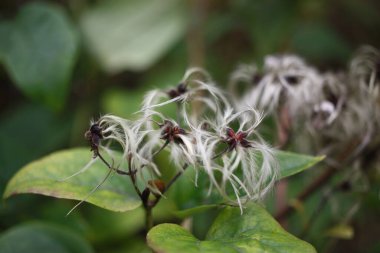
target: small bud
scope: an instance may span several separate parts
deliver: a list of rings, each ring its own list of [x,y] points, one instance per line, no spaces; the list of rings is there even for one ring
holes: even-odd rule
[[[153,188],[153,189],[157,189],[158,192],[151,192],[156,196],[158,196],[162,194],[163,192],[164,194],[165,188],[165,184],[162,180],[158,179],[154,180],[149,180],[148,182],[149,186]]]
[[[171,98],[175,98],[182,95],[187,92],[187,89],[185,84],[184,83],[180,83],[177,87],[174,88],[169,90],[170,91],[167,91],[168,96]]]
[[[239,143],[242,147],[246,148],[251,147],[251,143],[245,138],[247,138],[247,134],[246,132],[238,131],[236,134],[235,131],[231,128],[227,128],[226,131],[227,137],[225,138],[225,142],[229,145],[229,149],[231,150],[234,149]]]
[[[183,142],[180,136],[181,135],[185,135],[186,133],[186,131],[178,126],[179,125],[174,125],[173,122],[166,120],[165,120],[164,124],[160,126],[162,130],[161,131],[161,139],[170,141],[174,142],[178,144],[183,144]]]

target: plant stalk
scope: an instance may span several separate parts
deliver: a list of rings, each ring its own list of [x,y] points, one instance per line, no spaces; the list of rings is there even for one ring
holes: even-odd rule
[[[153,217],[152,210],[153,206],[146,206],[145,209],[145,217],[146,227],[146,231],[149,232],[149,231],[153,226]]]

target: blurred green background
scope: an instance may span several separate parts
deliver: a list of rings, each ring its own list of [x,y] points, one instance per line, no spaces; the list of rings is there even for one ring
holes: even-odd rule
[[[43,1],[1,0],[0,5],[0,191],[2,195],[8,180],[26,163],[59,149],[87,145],[82,135],[88,127],[89,120],[105,113],[112,113],[125,117],[133,117],[132,113],[138,110],[144,94],[148,89],[175,86],[188,66],[201,66],[207,69],[221,86],[225,86],[229,75],[239,63],[262,62],[264,55],[278,53],[295,53],[305,58],[307,62],[323,70],[337,70],[345,68],[354,50],[364,43],[380,48],[380,2],[373,0],[324,0],[284,1],[266,0],[253,1],[245,0],[165,0],[159,1],[137,0],[112,0],[108,1],[78,0]],[[39,196],[25,195],[0,201],[0,251],[6,249],[5,242],[29,240],[33,242],[49,240],[48,248],[27,249],[30,252],[149,252],[144,245],[142,209],[123,214],[110,212],[85,204],[68,218],[64,216],[75,202]],[[325,233],[332,220],[330,213],[324,214],[326,222],[320,221],[307,238],[319,251],[334,252],[380,252],[380,244],[374,230],[379,228],[380,221],[373,223],[372,219],[379,213],[378,195],[375,191],[367,196],[364,211],[367,217],[362,217],[356,225],[357,236],[344,241],[331,240]],[[200,236],[208,229],[210,212],[194,217],[194,226]],[[176,221],[165,210],[169,202],[157,210],[158,219],[164,221]],[[296,177],[289,194],[294,196],[304,183],[302,177]],[[289,226],[290,232],[299,234],[300,217],[294,217]],[[310,210],[318,200],[320,195],[311,200]]]

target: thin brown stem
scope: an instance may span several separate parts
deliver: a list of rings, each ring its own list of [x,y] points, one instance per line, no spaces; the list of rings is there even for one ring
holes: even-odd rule
[[[170,142],[170,140],[166,140],[164,144],[155,152],[152,154],[152,159],[162,151]]]
[[[151,157],[152,161],[155,157],[157,155],[170,143],[170,140],[166,140],[164,144],[162,144],[164,145],[160,147],[157,151],[152,154],[152,159]],[[146,165],[147,164],[142,164],[144,165],[141,165],[139,169],[141,169],[145,167]]]
[[[140,198],[142,200],[143,200],[142,198],[142,194],[140,190],[137,185],[136,179],[136,175],[135,170],[132,170],[132,156],[130,153],[128,156],[128,164],[129,174],[133,185],[136,192]]]
[[[304,201],[321,187],[327,183],[328,183],[331,178],[340,169],[334,166],[328,166],[325,170],[321,175],[301,192],[296,198],[296,202],[302,202]],[[338,157],[337,160],[339,163],[343,164],[352,158],[351,153],[355,152],[357,145],[361,142],[356,139],[351,142]],[[278,221],[282,221],[286,217],[295,211],[294,207],[291,205],[287,205],[277,213],[275,217]]]
[[[115,168],[109,164],[99,152],[96,152],[96,156],[98,156],[109,169],[112,170],[121,175],[130,175],[131,172],[127,172],[119,169],[117,168]]]
[[[276,144],[277,148],[282,149],[284,150],[289,143],[289,142],[291,135],[292,126],[291,119],[289,113],[289,108],[286,106],[281,106],[277,113],[276,121],[277,129],[277,142]]]
[[[188,166],[188,164],[186,164],[181,168],[183,169],[179,171],[169,182],[165,188],[164,192],[166,192],[173,184],[183,173],[187,168]]]
[[[289,114],[289,110],[288,106],[284,105],[279,108],[276,119],[277,131],[277,143],[276,145],[278,149],[284,150],[289,143],[292,128],[291,119]],[[280,181],[275,185],[275,204],[276,210],[280,210],[286,207],[286,197],[288,190],[288,179],[284,179]],[[288,226],[286,220],[282,220],[280,224],[284,227]]]

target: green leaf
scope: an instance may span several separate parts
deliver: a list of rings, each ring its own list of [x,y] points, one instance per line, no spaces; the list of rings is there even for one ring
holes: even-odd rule
[[[276,153],[276,157],[279,163],[280,171],[280,175],[279,179],[285,178],[293,175],[303,171],[313,166],[324,159],[324,156],[317,156],[317,157],[306,155],[289,152],[283,151],[277,151]]]
[[[103,110],[108,113],[118,115],[118,116],[130,119],[136,118],[138,116],[135,113],[141,109],[141,102],[143,99],[144,93],[139,90],[132,90],[124,91],[120,89],[113,89],[106,91],[102,98],[102,104]]]
[[[196,207],[192,208],[185,209],[183,210],[176,211],[172,212],[178,217],[181,218],[185,218],[189,216],[191,216],[195,214],[210,210],[221,206],[222,205],[214,204],[209,204],[205,205],[200,205]]]
[[[81,27],[89,46],[105,70],[111,73],[119,72],[126,69],[140,71],[149,67],[159,59],[177,41],[182,37],[186,29],[186,19],[184,14],[184,10],[181,5],[181,1],[175,0],[158,1],[140,0],[132,0],[128,1],[118,0],[103,1],[93,8],[86,11],[81,18]]]
[[[67,145],[67,140],[72,122],[71,118],[64,115],[59,115],[54,114],[48,109],[38,105],[28,104],[14,106],[0,115],[0,166],[1,170],[0,179],[0,195],[2,195],[5,188],[6,184],[12,176],[22,166],[27,163],[59,148]],[[24,131],[26,126],[29,131]],[[0,206],[2,206],[1,201]]]
[[[41,223],[32,223],[28,224],[25,224],[14,227],[0,235],[0,252],[5,253],[40,253],[44,252],[65,253],[89,253],[94,252],[89,244],[84,239],[70,231],[57,226]]]
[[[151,229],[147,236],[149,246],[155,251],[163,253],[175,253],[179,252],[188,253],[195,253],[199,252],[206,253],[229,253],[274,252],[278,253],[285,252],[300,252],[305,253],[317,251],[309,244],[301,240],[286,232],[263,208],[256,204],[252,204],[245,209],[242,216],[238,208],[226,207],[215,220],[208,233],[205,240],[202,241],[196,238],[189,232],[182,227],[174,224],[162,224]]]
[[[199,213],[203,212],[219,207],[223,199],[217,191],[213,191],[209,195],[209,187],[210,183],[208,175],[204,171],[199,171],[198,175],[196,180],[196,171],[192,168],[188,168],[172,187],[168,190],[167,194],[168,198],[172,199],[176,204],[178,210],[172,210],[172,213],[178,217],[183,218]],[[195,186],[195,179],[197,182]]]
[[[21,91],[31,98],[41,102],[56,110],[61,109],[68,93],[69,83],[73,67],[75,62],[78,43],[77,35],[73,26],[64,12],[60,7],[54,5],[41,3],[33,3],[23,6],[15,19],[11,21],[0,22],[0,60],[4,65],[10,76]]]
[[[103,179],[108,172],[108,168],[99,160],[92,165],[93,166],[83,173],[62,182],[62,180],[74,174],[84,167],[91,159],[92,154],[88,148],[77,148],[69,150],[59,151],[27,165],[23,168],[11,179],[6,188],[4,195],[5,198],[15,194],[26,193],[32,193],[45,195],[60,198],[80,200],[84,199]],[[125,211],[132,210],[140,206],[141,202],[135,192],[128,176],[114,175],[109,178],[99,189],[85,201],[112,211]],[[111,160],[107,155],[106,159]]]

